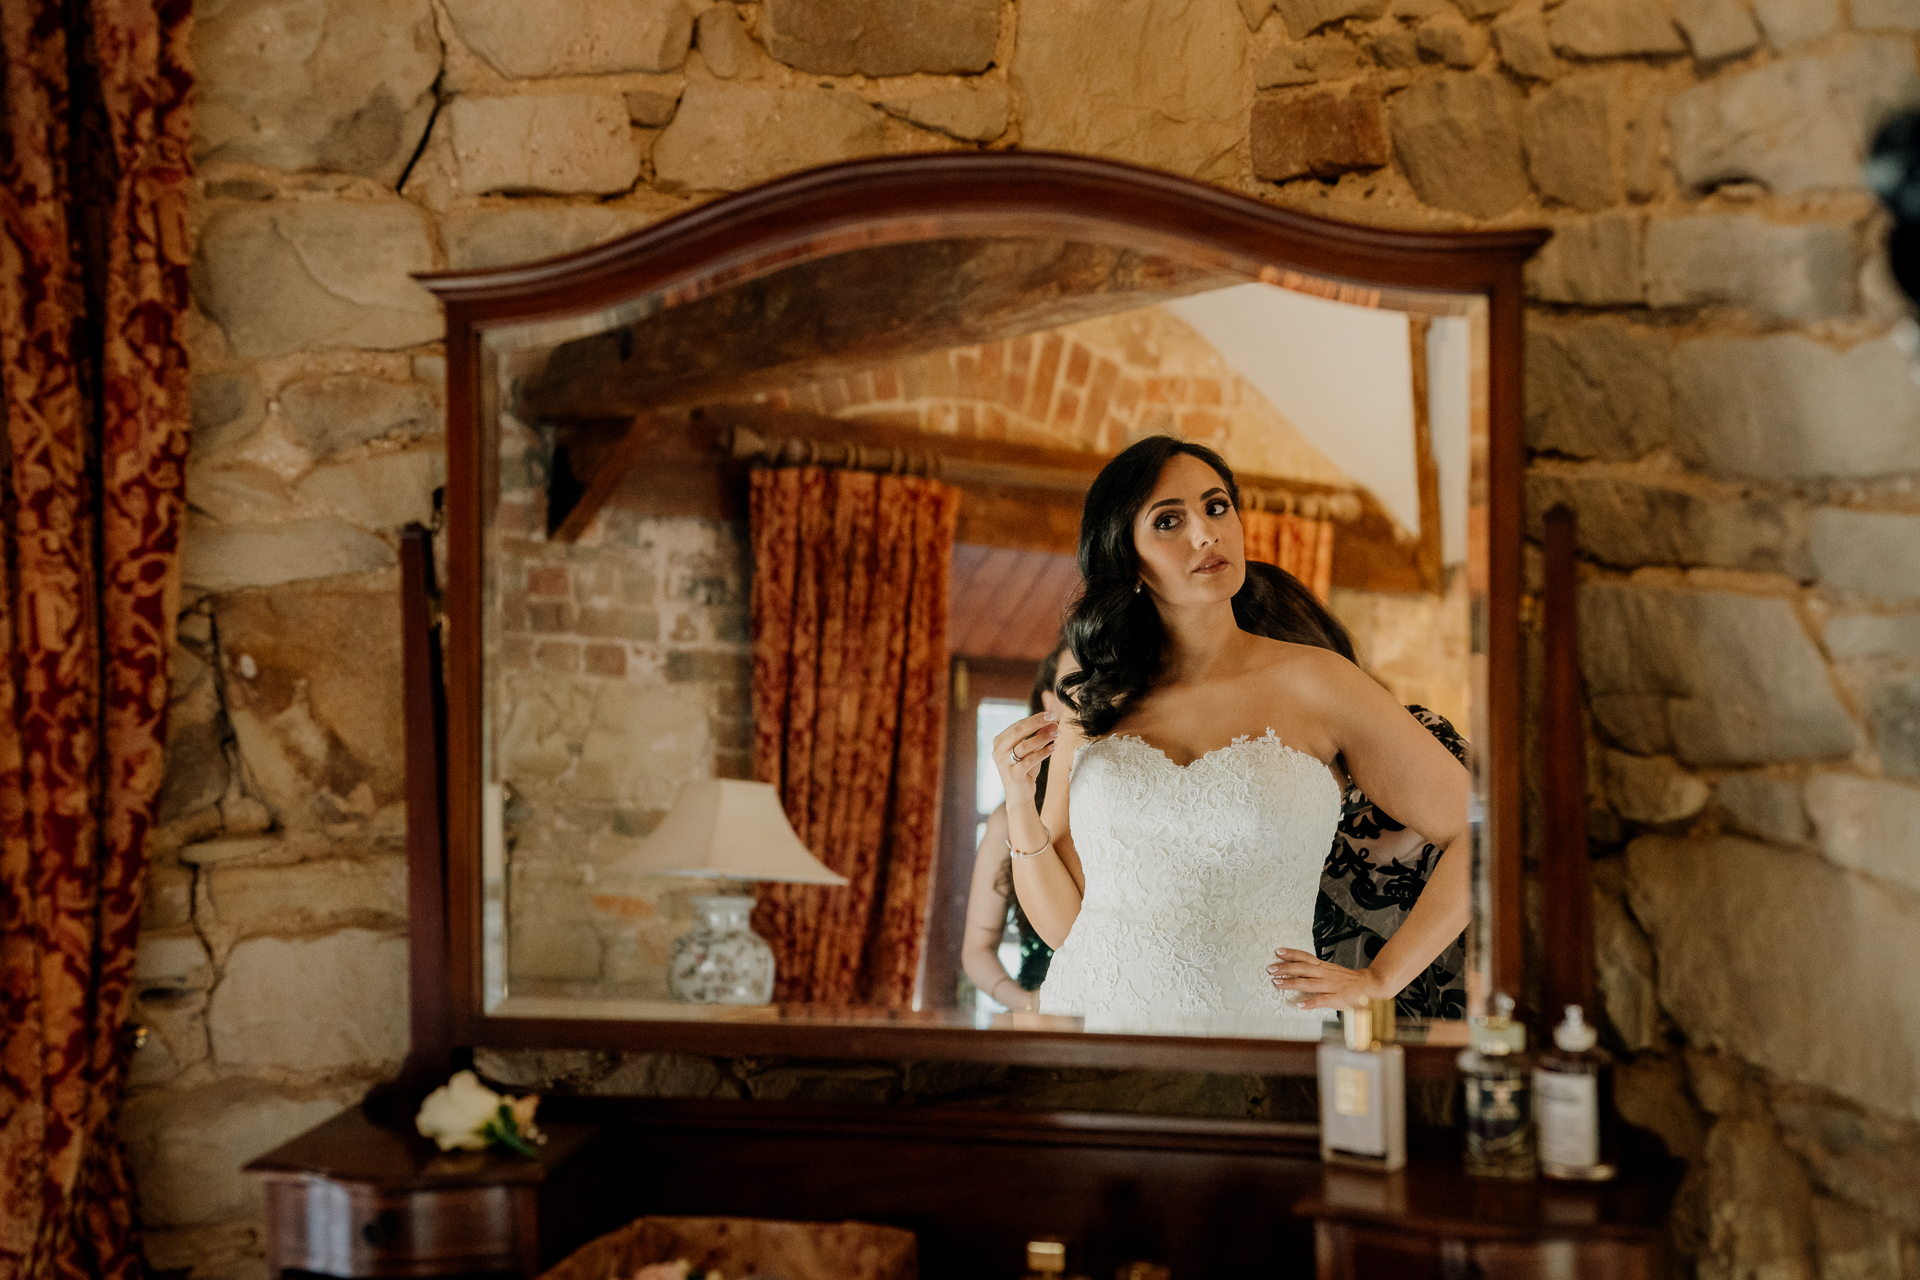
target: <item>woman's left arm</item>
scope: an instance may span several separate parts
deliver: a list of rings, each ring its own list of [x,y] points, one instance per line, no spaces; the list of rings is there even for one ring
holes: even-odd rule
[[[1394,997],[1410,983],[1470,924],[1470,774],[1441,742],[1380,685],[1351,663],[1331,654],[1315,662],[1311,680],[1303,681],[1356,785],[1384,811],[1444,850],[1415,904],[1366,970],[1350,970],[1301,951],[1283,949],[1270,970],[1278,987],[1303,994],[1302,1008],[1345,1008],[1369,999]]]

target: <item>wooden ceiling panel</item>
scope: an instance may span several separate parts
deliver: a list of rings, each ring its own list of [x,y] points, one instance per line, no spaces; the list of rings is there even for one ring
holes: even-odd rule
[[[1071,556],[1035,551],[1022,551],[962,543],[954,548],[949,639],[952,653],[965,657],[1040,660],[1052,650],[1066,604],[1081,582],[1076,562]]]

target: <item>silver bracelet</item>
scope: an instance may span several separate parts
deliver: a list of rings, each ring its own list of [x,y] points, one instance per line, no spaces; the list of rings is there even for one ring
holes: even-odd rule
[[[1014,849],[1011,843],[1010,836],[1006,839],[1007,850],[1012,859],[1025,859],[1039,856],[1051,848],[1053,839],[1049,828],[1043,823],[1043,830],[1046,834],[1046,840],[1040,848],[1030,852],[1022,852]]]

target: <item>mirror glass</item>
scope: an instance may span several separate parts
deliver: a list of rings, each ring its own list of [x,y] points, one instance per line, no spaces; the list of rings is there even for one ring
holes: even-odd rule
[[[1485,699],[1477,617],[1485,587],[1486,324],[1480,295],[1384,294],[1269,267],[1252,275],[1177,253],[1038,237],[934,240],[864,247],[740,270],[584,317],[489,330],[485,342],[483,581],[485,985],[488,1013],[538,1017],[878,1021],[973,1027],[1319,1038],[1319,1019],[1198,1015],[1176,996],[1116,1018],[1047,1001],[1049,950],[1010,894],[1007,841],[989,830],[1003,787],[990,753],[995,735],[1041,706],[1066,609],[1082,583],[1074,554],[1086,489],[1107,459],[1148,435],[1174,435],[1215,448],[1236,473],[1246,557],[1291,573],[1343,625],[1358,663],[1470,770]],[[1367,798],[1334,760],[1342,805],[1317,886],[1298,880],[1273,946],[1307,946],[1338,964],[1361,968],[1403,921],[1439,851]],[[1403,1018],[1460,1018],[1470,960],[1463,937],[1447,947],[1399,999]],[[759,958],[748,929],[771,955],[772,992],[750,991]],[[710,785],[760,778],[770,789]]]

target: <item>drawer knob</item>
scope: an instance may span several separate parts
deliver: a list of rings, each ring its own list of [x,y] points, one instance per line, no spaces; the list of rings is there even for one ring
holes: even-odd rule
[[[360,1232],[362,1240],[369,1246],[378,1247],[392,1242],[400,1236],[402,1227],[400,1215],[395,1210],[386,1210],[364,1224]]]

